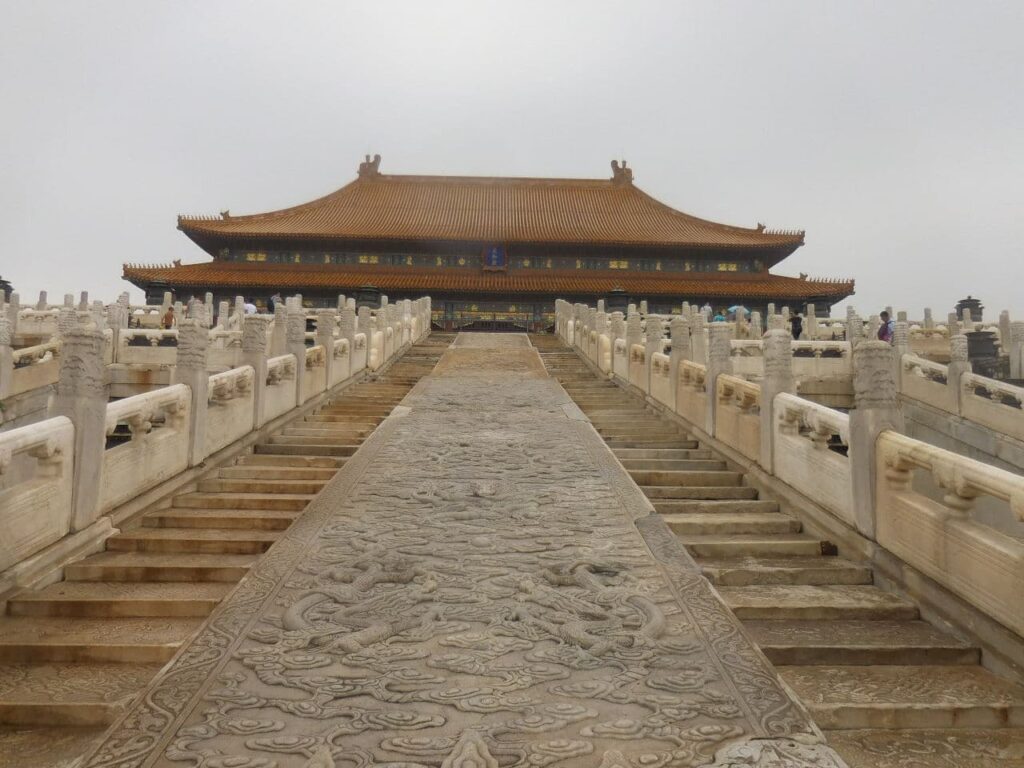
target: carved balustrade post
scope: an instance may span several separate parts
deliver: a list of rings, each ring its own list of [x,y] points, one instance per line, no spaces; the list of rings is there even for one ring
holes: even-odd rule
[[[338,294],[337,299],[336,308],[339,315],[344,308],[345,308],[346,304],[346,296],[343,294]]]
[[[893,343],[894,355],[893,366],[894,380],[899,391],[902,379],[901,372],[903,356],[910,353],[909,336],[909,323],[905,320],[899,320],[895,323],[893,337]]]
[[[679,373],[679,368],[682,361],[690,359],[692,353],[688,318],[681,316],[677,316],[672,319],[669,326],[671,345],[669,370],[672,410],[676,409]]]
[[[13,361],[13,337],[10,320],[5,313],[0,313],[0,402],[11,393],[14,366]],[[3,412],[0,410],[0,423],[3,423]]]
[[[947,323],[948,335],[950,338],[961,333],[961,330],[958,316],[955,312],[947,313]]]
[[[340,312],[339,321],[339,338],[347,340],[348,344],[348,348],[347,369],[343,378],[347,379],[354,373],[353,368],[353,363],[355,351],[355,337],[356,333],[355,320],[355,314],[354,310],[346,305]]]
[[[1024,321],[1015,321],[1010,323],[1010,345],[1009,349],[1010,361],[1010,377],[1017,380],[1024,379]]]
[[[752,311],[751,316],[748,334],[749,338],[754,339],[761,339],[763,335],[763,330],[762,317],[760,311]]]
[[[708,352],[707,343],[705,317],[701,311],[694,315],[690,326],[691,332],[691,338],[692,360],[701,365],[706,365],[708,360]]]
[[[326,389],[330,389],[334,364],[334,344],[337,319],[333,310],[318,310],[316,321],[316,343],[324,348]]]
[[[287,322],[288,308],[286,302],[275,302],[273,326],[271,330],[270,349],[270,357],[277,357],[286,354],[287,346]]]
[[[796,394],[796,386],[793,374],[793,359],[792,338],[790,332],[783,329],[774,329],[767,332],[763,339],[764,376],[761,383],[760,426],[760,463],[770,473],[774,473],[774,432],[776,425],[775,397],[781,393]]]
[[[285,354],[292,354],[295,358],[296,384],[296,406],[303,404],[304,393],[304,380],[306,373],[306,352],[305,337],[306,321],[304,308],[294,302],[287,308],[285,327],[286,327]]]
[[[773,313],[768,315],[768,331],[777,330],[786,330],[783,315]]]
[[[663,320],[655,316],[650,316],[647,320],[645,343],[645,370],[643,380],[645,384],[645,392],[650,395],[654,362],[654,354],[662,352],[662,340],[664,336]]]
[[[39,311],[44,311],[48,308],[47,299],[47,291],[41,290],[39,293],[39,297],[35,308]]]
[[[648,302],[646,299],[640,301],[639,311],[641,315],[645,316],[649,314],[648,306]]]
[[[976,331],[976,325],[973,320],[970,308],[964,307],[962,311],[962,324],[964,333]]]
[[[254,374],[253,393],[254,427],[259,428],[265,423],[264,414],[265,408],[267,373],[267,335],[271,321],[269,317],[264,315],[251,315],[244,318],[242,332],[242,364],[253,366]]]
[[[904,421],[898,403],[893,361],[894,349],[887,342],[869,339],[858,344],[853,352],[855,405],[849,416],[850,432],[849,457],[851,469],[851,494],[855,525],[862,534],[874,541],[876,534],[876,489],[877,485],[876,456],[876,445],[879,434],[887,429],[904,433]]]
[[[161,318],[173,304],[173,295],[169,290],[163,293],[161,304]],[[65,298],[65,303],[67,306],[67,295]]]
[[[631,358],[633,346],[641,343],[643,338],[642,321],[641,316],[635,312],[627,316],[626,325],[626,354],[627,360]]]
[[[7,307],[7,316],[10,323],[12,339],[17,333],[20,308],[20,298],[18,292],[12,292]]]
[[[1009,353],[1011,338],[1010,328],[1011,324],[1009,312],[1007,309],[1000,312],[998,328],[999,326],[1000,355],[1008,355]]]
[[[711,323],[710,329],[709,350],[705,381],[707,399],[705,430],[709,435],[714,436],[717,407],[717,377],[722,374],[733,374],[733,368],[731,354],[731,344],[732,332],[726,323]]]
[[[955,404],[956,413],[960,414],[962,410],[963,391],[961,385],[963,374],[972,372],[972,366],[969,360],[968,351],[968,341],[966,335],[961,334],[950,339],[950,361],[947,367],[947,386]]]
[[[202,462],[205,457],[206,431],[209,381],[208,361],[209,341],[209,331],[196,319],[188,318],[179,321],[176,359],[173,375],[173,382],[188,385],[191,393],[191,405],[189,431],[189,466],[194,466]]]
[[[924,313],[923,328],[927,330],[932,330],[935,326],[932,309],[929,307],[924,307]]]
[[[106,434],[106,414],[107,398],[103,357],[105,339],[102,330],[76,323],[63,337],[57,388],[48,408],[48,417],[66,416],[74,423],[73,478],[71,531],[83,530],[95,520],[98,514]]]

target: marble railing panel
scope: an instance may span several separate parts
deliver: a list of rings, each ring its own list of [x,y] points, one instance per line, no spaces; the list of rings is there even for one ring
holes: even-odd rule
[[[334,339],[331,344],[332,348],[333,360],[331,371],[331,380],[328,385],[332,387],[340,383],[349,377],[350,361],[350,356],[349,343],[348,339]]]
[[[679,366],[675,408],[675,412],[693,424],[703,428],[706,423],[707,408],[706,377],[706,366],[685,359]]]
[[[12,396],[25,393],[35,389],[53,384],[57,381],[59,373],[61,343],[55,339],[43,344],[14,350],[12,356],[14,367],[11,373],[11,387],[7,395]]]
[[[849,445],[849,417],[843,413],[784,392],[775,397],[775,412],[778,416],[774,428],[773,440],[775,472],[776,476],[825,508],[850,525],[855,526],[851,497],[851,458],[829,448],[830,444]]]
[[[10,567],[62,538],[70,530],[72,495],[74,426],[67,417],[57,417],[0,434],[0,557],[0,571]]]
[[[186,469],[188,464],[190,391],[185,384],[177,384],[113,402],[107,405],[106,428],[108,437],[113,436],[120,427],[127,426],[131,439],[109,448],[104,451],[100,489],[99,514],[103,514]]]
[[[960,395],[961,417],[1018,440],[1024,441],[1024,388],[1015,386],[971,373],[962,374],[960,385]]]
[[[628,371],[628,379],[629,383],[646,392],[647,388],[646,349],[642,344],[633,344],[629,350]]]
[[[114,354],[114,362],[124,364],[147,365],[174,365],[177,357],[177,329],[123,329],[119,335],[117,348]]]
[[[902,357],[900,367],[900,392],[906,397],[921,401],[936,408],[952,413],[958,412],[955,395],[947,383],[948,369],[945,365],[932,362],[916,355],[907,354]]]
[[[651,361],[651,396],[671,409],[675,406],[672,400],[672,391],[670,375],[670,357],[662,353],[653,353]]]
[[[295,406],[296,400],[296,388],[295,359],[293,355],[288,354],[268,359],[266,385],[264,397],[262,422],[265,424],[269,421],[285,413]]]
[[[738,377],[723,374],[717,377],[717,404],[715,412],[715,437],[755,462],[760,461],[761,420],[759,411],[761,390],[760,386]]]
[[[325,390],[327,386],[325,360],[325,351],[323,347],[318,345],[306,349],[305,362],[306,370],[302,380],[301,402],[305,402]]]
[[[620,338],[614,340],[612,357],[613,367],[612,369],[615,376],[622,381],[628,381],[629,375],[629,364],[627,346],[625,339]]]
[[[877,542],[899,557],[1019,634],[1024,631],[1024,539],[999,532],[971,518],[971,511],[976,497],[987,496],[1006,503],[1016,519],[1024,522],[1024,477],[985,464],[887,430],[877,440]],[[930,472],[935,482],[946,494],[941,501],[914,491],[912,474],[916,471]]]
[[[365,333],[357,333],[354,337],[355,344],[351,354],[351,366],[350,375],[354,375],[365,369],[367,365],[368,351],[367,337]]]
[[[254,369],[247,365],[210,376],[208,391],[206,444],[204,455],[208,456],[237,440],[252,430],[254,420],[253,391]]]

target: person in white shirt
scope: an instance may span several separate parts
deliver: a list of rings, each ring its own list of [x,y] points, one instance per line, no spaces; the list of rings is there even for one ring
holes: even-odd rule
[[[257,314],[258,309],[251,298],[247,298],[244,302],[243,306],[244,308],[244,313],[247,315],[252,315]]]

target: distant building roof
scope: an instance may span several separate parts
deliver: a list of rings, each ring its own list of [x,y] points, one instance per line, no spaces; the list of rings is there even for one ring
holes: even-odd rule
[[[271,291],[303,288],[328,291],[349,292],[365,284],[372,284],[383,290],[512,295],[517,294],[604,295],[618,286],[631,295],[720,297],[776,300],[781,299],[842,298],[854,292],[853,280],[815,280],[766,274],[669,273],[620,270],[514,270],[507,272],[484,272],[472,269],[366,266],[345,266],[255,263],[212,261],[206,263],[160,266],[125,264],[123,277],[138,285],[159,281],[175,287],[251,289]]]
[[[234,216],[225,210],[219,218],[179,216],[178,227],[201,245],[213,239],[422,240],[509,243],[539,243],[772,249],[788,254],[804,243],[803,231],[769,231],[762,224],[750,229],[711,222],[675,210],[648,195],[632,184],[632,169],[613,161],[611,179],[574,179],[393,175],[379,173],[379,155],[360,164],[358,178],[338,190],[312,202],[265,214]]]

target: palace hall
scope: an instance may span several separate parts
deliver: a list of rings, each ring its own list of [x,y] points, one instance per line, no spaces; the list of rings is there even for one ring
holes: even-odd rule
[[[429,294],[433,300],[433,323],[441,329],[507,327],[539,331],[553,326],[555,298],[590,304],[608,298],[610,310],[631,301],[647,300],[651,312],[676,313],[684,301],[721,310],[737,304],[764,311],[770,302],[799,311],[812,302],[822,311],[853,293],[854,281],[781,276],[769,271],[804,244],[804,232],[738,227],[697,218],[658,201],[636,186],[626,162],[613,161],[611,178],[585,179],[404,175],[381,173],[379,154],[360,163],[356,179],[328,195],[290,208],[256,215],[179,216],[177,227],[213,259],[209,262],[163,265],[124,265],[124,277],[144,290],[151,301],[170,290],[182,301],[211,291],[218,299],[244,295],[263,305],[271,295],[300,293],[308,306],[333,306],[339,294],[364,297],[384,293],[394,300]]]

